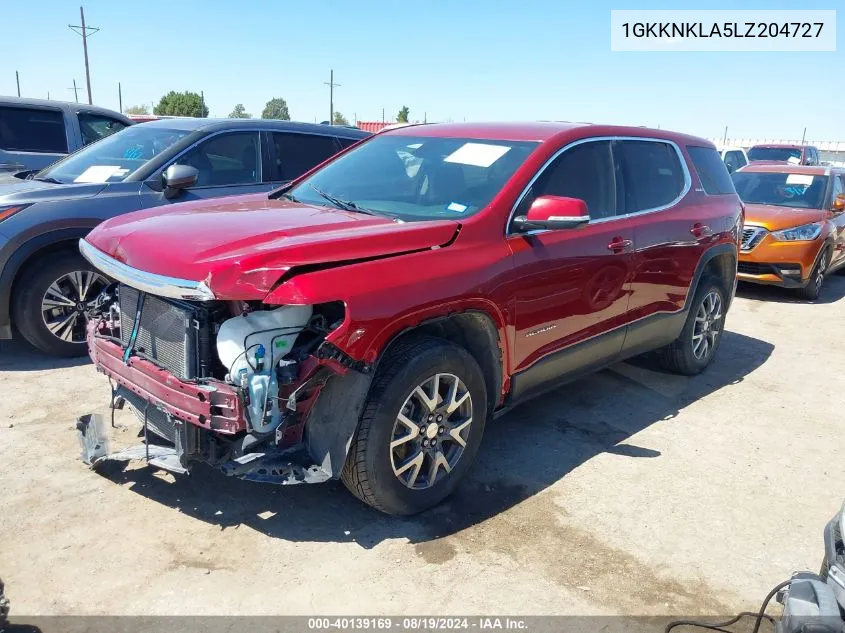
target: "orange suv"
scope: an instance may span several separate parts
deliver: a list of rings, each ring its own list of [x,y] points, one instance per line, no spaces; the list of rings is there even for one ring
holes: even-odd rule
[[[826,274],[845,265],[845,170],[822,166],[807,166],[776,164],[751,164],[732,174],[735,188],[747,207],[738,266],[738,280],[794,288],[800,297],[809,300],[816,300]]]

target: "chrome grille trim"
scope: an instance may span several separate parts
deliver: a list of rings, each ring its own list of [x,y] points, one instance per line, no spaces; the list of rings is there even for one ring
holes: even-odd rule
[[[741,251],[746,252],[753,250],[765,236],[769,232],[763,227],[755,226],[746,226],[743,228],[741,245]]]
[[[153,274],[133,268],[107,255],[90,244],[84,239],[80,239],[79,244],[80,252],[92,265],[111,278],[139,290],[152,294],[168,298],[199,301],[210,301],[216,298],[214,294],[205,283]]]

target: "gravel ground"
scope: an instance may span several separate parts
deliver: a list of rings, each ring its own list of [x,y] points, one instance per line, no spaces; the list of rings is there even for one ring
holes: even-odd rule
[[[719,355],[707,373],[692,379],[659,373],[640,362],[621,364],[528,403],[490,426],[472,474],[449,502],[418,517],[400,520],[383,516],[359,503],[338,483],[280,488],[232,480],[205,467],[178,478],[135,464],[92,473],[80,462],[73,424],[78,414],[107,411],[108,382],[83,360],[55,362],[17,343],[0,343],[0,570],[14,614],[570,614],[726,614],[757,607],[769,588],[796,570],[817,569],[823,553],[822,530],[845,496],[840,405],[845,367],[841,336],[845,319],[845,277],[832,276],[816,305],[797,302],[781,290],[743,288],[730,311]],[[138,427],[131,412],[119,412],[117,421],[130,427],[114,432],[117,445],[133,443]]]

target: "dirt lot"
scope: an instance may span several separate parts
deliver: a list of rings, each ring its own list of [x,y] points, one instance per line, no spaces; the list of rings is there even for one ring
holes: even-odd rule
[[[137,465],[94,474],[80,462],[73,424],[78,414],[107,411],[108,382],[83,361],[55,362],[17,344],[0,345],[0,569],[15,614],[404,614],[568,614],[723,614],[756,607],[769,588],[797,569],[817,569],[822,555],[822,529],[845,497],[842,439],[845,306],[845,277],[833,276],[816,305],[797,303],[780,291],[742,289],[728,317],[728,327],[716,362],[704,375],[691,379],[658,373],[640,363],[620,365],[531,402],[490,426],[472,475],[450,502],[415,519],[397,520],[367,509],[338,484],[277,488],[228,479],[209,469],[197,469],[190,478],[177,478]],[[121,412],[117,420],[133,427],[116,433],[118,443],[130,443],[137,428],[132,413]]]

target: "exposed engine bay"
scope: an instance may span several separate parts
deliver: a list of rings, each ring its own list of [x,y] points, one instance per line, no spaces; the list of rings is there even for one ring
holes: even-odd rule
[[[112,380],[111,408],[113,412],[128,403],[142,422],[143,446],[110,453],[105,425],[99,415],[84,416],[77,421],[84,460],[93,466],[104,460],[147,459],[151,464],[178,473],[188,473],[192,461],[202,461],[220,468],[225,474],[280,484],[323,481],[339,475],[340,455],[315,437],[308,448],[303,430],[317,396],[331,378],[340,379],[349,371],[368,373],[369,369],[353,362],[324,339],[343,322],[345,312],[342,302],[315,305],[266,306],[258,302],[226,301],[185,301],[153,295],[117,282],[106,289],[99,298],[89,326],[89,349],[97,368]],[[334,453],[327,461],[326,451]]]

